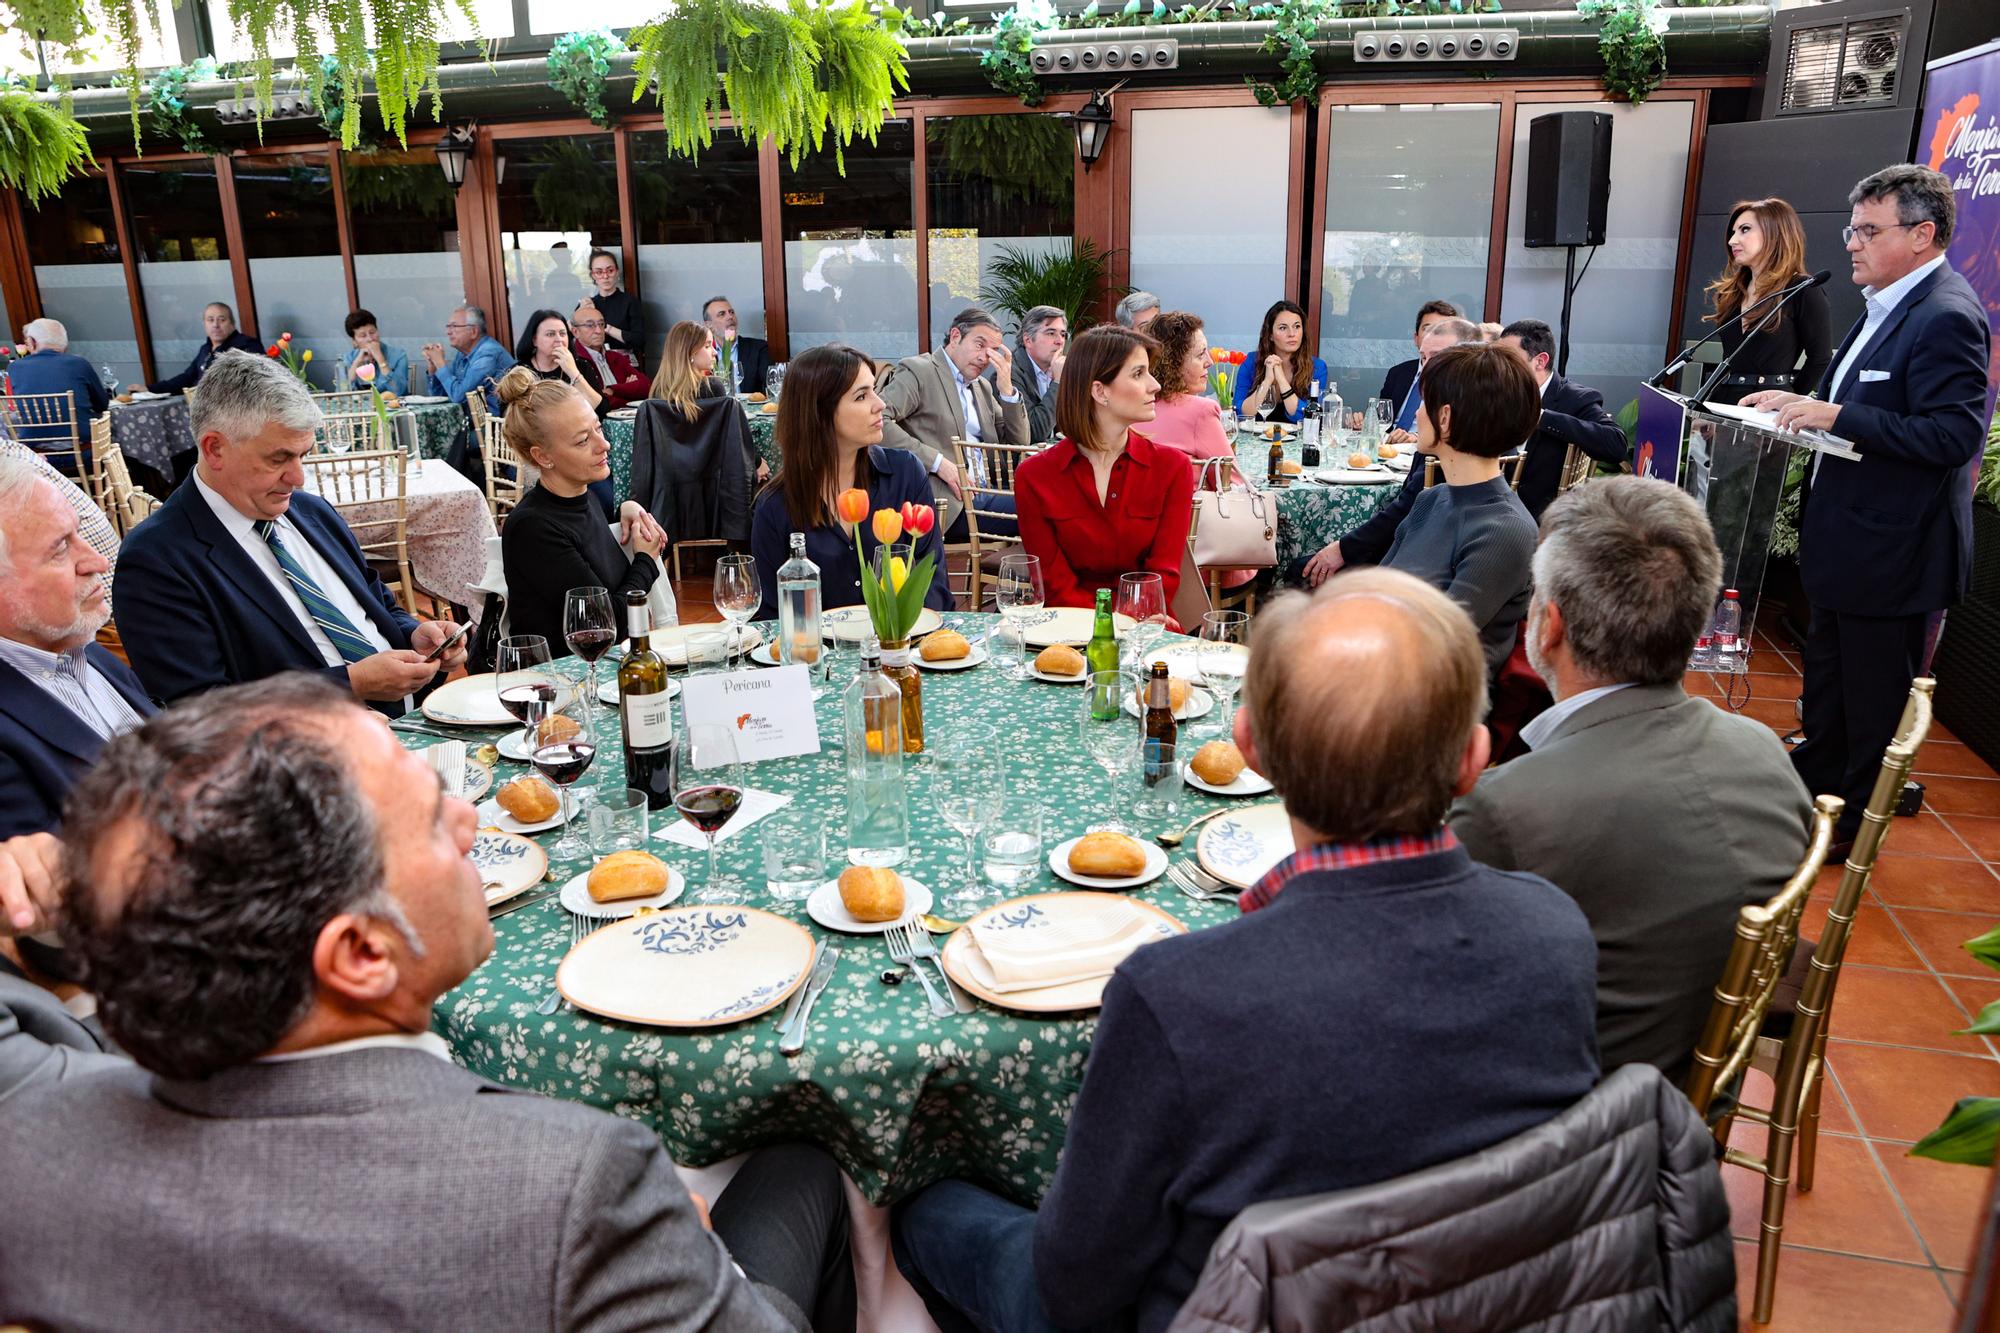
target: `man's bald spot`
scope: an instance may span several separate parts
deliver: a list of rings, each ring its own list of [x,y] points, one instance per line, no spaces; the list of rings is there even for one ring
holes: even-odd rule
[[[1273,647],[1290,659],[1295,704],[1306,708],[1364,712],[1391,705],[1432,655],[1415,608],[1395,596],[1375,591],[1344,591],[1337,582],[1329,584]]]

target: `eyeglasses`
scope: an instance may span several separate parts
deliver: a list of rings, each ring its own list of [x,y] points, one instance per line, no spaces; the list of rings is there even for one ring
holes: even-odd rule
[[[1925,225],[1924,221],[1915,224],[1898,223],[1883,227],[1872,224],[1865,224],[1859,227],[1847,226],[1842,229],[1843,244],[1851,243],[1858,236],[1864,245],[1871,244],[1885,230],[1902,229]]]
[[[607,327],[606,321],[601,320],[595,321],[577,321],[574,326],[576,329],[591,330],[603,329]]]
[[[459,331],[475,327],[467,323],[448,323],[445,327],[447,331]]]

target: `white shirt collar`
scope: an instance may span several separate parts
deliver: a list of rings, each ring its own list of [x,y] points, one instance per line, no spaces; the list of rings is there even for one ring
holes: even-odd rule
[[[1879,307],[1881,317],[1892,313],[1913,288],[1944,263],[1946,256],[1942,253],[1884,288],[1864,287],[1863,292],[1864,299],[1873,307]]]
[[[1577,712],[1596,700],[1630,687],[1632,683],[1628,682],[1583,691],[1559,701],[1521,727],[1518,734],[1521,741],[1531,749],[1540,749],[1561,725]]]
[[[1552,372],[1551,375],[1540,382],[1538,393],[1540,397],[1545,398],[1548,387],[1552,383],[1554,376]]]
[[[423,1051],[450,1063],[449,1046],[434,1032],[421,1033],[392,1033],[361,1037],[302,1050],[261,1057],[256,1063],[282,1063],[336,1055],[367,1048],[411,1049]]]
[[[193,480],[202,496],[230,535],[240,542],[254,534],[256,520],[243,514],[229,501],[207,483],[198,469],[193,473]]]

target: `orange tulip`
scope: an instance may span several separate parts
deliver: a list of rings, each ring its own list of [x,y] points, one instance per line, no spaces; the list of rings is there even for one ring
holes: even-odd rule
[[[858,488],[854,488],[843,491],[836,499],[836,508],[838,516],[845,522],[858,524],[868,516],[868,496],[866,491]]]
[[[886,544],[894,543],[903,533],[903,519],[897,510],[888,509],[875,511],[872,522],[872,530],[878,542]]]
[[[935,524],[935,512],[932,506],[906,502],[901,506],[900,513],[901,526],[913,537],[921,538],[931,531]]]
[[[1231,354],[1227,349],[1218,348],[1210,348],[1211,362],[1218,364],[1225,364],[1229,362]]]

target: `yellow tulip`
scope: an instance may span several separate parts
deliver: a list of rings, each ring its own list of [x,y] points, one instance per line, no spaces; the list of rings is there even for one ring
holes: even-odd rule
[[[878,542],[885,544],[893,543],[902,535],[903,525],[900,513],[892,508],[875,511],[872,522],[872,530]]]
[[[909,568],[902,556],[892,556],[888,563],[889,582],[892,592],[900,593],[908,578]]]
[[[306,349],[303,354],[302,363],[309,363],[313,358],[314,352],[310,349]]]

